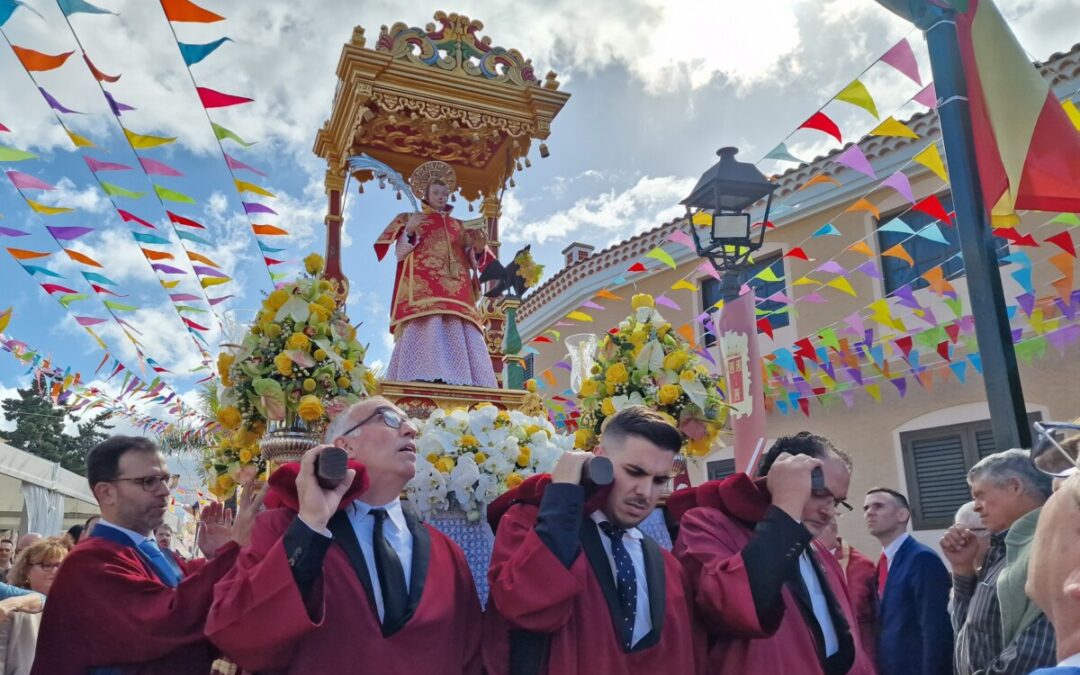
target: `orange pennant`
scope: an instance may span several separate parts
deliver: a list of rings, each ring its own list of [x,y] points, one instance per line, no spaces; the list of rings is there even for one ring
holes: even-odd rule
[[[216,268],[220,268],[220,265],[205,256],[198,253],[189,251],[187,254],[189,259],[202,262],[212,267]]]
[[[612,300],[618,301],[623,299],[621,297],[606,289],[603,289],[596,293],[594,297]]]
[[[252,227],[254,233],[258,235],[271,236],[279,236],[289,234],[286,230],[275,226],[269,225],[253,224]]]
[[[677,332],[689,342],[692,346],[696,346],[696,341],[693,328],[688,324],[684,324],[678,327]]]
[[[927,271],[921,278],[925,279],[928,283],[930,288],[939,296],[943,296],[947,293],[955,293],[954,287],[945,279],[943,270],[939,265]]]
[[[875,218],[880,219],[880,210],[871,202],[864,198],[861,198],[845,210],[845,212],[868,211],[874,214]]]
[[[199,6],[188,0],[160,0],[167,18],[171,22],[210,23],[223,20],[225,18]]]
[[[556,379],[551,369],[547,369],[541,373],[541,376],[548,385],[554,387],[557,383]]]
[[[142,248],[141,250],[148,259],[153,260],[159,260],[174,259],[173,254],[165,252],[156,251],[150,249]]]
[[[36,72],[48,71],[58,68],[63,65],[66,61],[74,52],[73,51],[54,55],[45,54],[34,50],[21,47],[12,44],[11,47],[22,64],[27,71]]]
[[[13,248],[7,248],[7,251],[17,260],[28,260],[50,256],[50,253],[44,252],[39,252]]]
[[[847,250],[858,252],[867,256],[873,258],[875,254],[864,240],[861,240],[849,246]]]
[[[909,264],[907,265],[914,267],[914,261],[911,256],[902,245],[898,243],[887,250],[882,252],[882,256],[894,257],[903,260]]]
[[[103,265],[86,255],[79,252],[68,249],[64,249],[65,253],[72,259],[78,262],[94,267],[103,268]]]
[[[797,190],[801,190],[820,183],[830,183],[837,186],[840,186],[839,181],[832,177],[822,173],[816,175],[800,186]]]

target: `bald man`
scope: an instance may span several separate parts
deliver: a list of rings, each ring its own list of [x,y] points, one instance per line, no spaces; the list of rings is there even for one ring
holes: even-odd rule
[[[1080,472],[1076,472],[1061,484],[1059,489],[1048,499],[1039,518],[1032,549],[1026,587],[1026,592],[1045,613],[1056,631],[1058,666],[1035,671],[1032,675],[1066,674],[1080,675]]]

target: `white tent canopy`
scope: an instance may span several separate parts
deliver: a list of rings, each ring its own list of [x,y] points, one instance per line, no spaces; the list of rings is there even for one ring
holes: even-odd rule
[[[50,536],[63,533],[67,528],[99,512],[98,507],[85,478],[63,468],[59,465],[0,442],[0,530],[17,530],[20,534],[31,531]]]

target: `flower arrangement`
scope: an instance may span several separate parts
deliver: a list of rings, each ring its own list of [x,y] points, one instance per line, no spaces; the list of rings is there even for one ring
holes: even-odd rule
[[[514,261],[518,266],[518,273],[525,282],[525,289],[534,288],[542,276],[544,270],[544,266],[535,262],[529,247],[526,247],[515,255]]]
[[[203,474],[211,494],[223,501],[230,499],[235,493],[236,487],[248,477],[255,476],[265,479],[267,474],[267,461],[261,457],[258,445],[259,432],[243,429],[238,429],[233,432],[223,430],[215,436],[213,442],[205,447],[203,454]]]
[[[637,294],[632,297],[633,313],[619,324],[618,329],[600,338],[590,376],[584,380],[578,392],[582,412],[575,435],[575,446],[580,449],[591,449],[595,443],[604,419],[628,405],[645,405],[659,412],[680,429],[685,439],[683,452],[692,456],[707,455],[726,422],[727,406],[720,396],[719,377],[709,373],[684,339],[676,333],[655,308],[654,298],[647,294]]]
[[[377,382],[372,372],[364,366],[365,348],[356,339],[356,333],[334,295],[332,282],[317,278],[323,268],[323,259],[315,253],[303,259],[307,274],[269,293],[240,345],[218,355],[218,370],[223,388],[216,419],[227,432],[249,431],[257,442],[269,424],[301,425],[316,431],[344,408],[376,390]],[[236,448],[238,453],[249,446],[234,443],[228,448]]]
[[[448,510],[455,505],[463,509],[470,522],[480,521],[486,506],[502,493],[519,485],[530,476],[551,471],[558,457],[572,448],[573,438],[556,433],[554,426],[544,417],[527,415],[519,411],[502,411],[487,403],[470,411],[458,410],[449,413],[436,409],[427,420],[419,421],[417,444],[418,453],[416,475],[406,487],[410,500],[422,514]]]

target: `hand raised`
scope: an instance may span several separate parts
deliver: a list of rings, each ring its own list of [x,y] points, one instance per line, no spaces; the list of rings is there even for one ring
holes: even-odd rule
[[[231,539],[243,547],[249,542],[252,528],[264,501],[269,488],[269,483],[261,483],[254,480],[242,486],[243,490],[237,501],[237,512],[232,525]]]
[[[593,457],[592,453],[576,451],[563,454],[557,461],[555,466],[551,474],[552,483],[567,483],[577,485],[581,483],[582,469],[583,465]]]
[[[405,226],[405,230],[407,234],[412,235],[416,233],[426,216],[422,213],[415,213],[410,215]]]
[[[205,557],[211,558],[217,553],[218,549],[230,540],[232,535],[233,512],[221,502],[213,502],[200,511],[196,534],[196,544]]]
[[[944,555],[949,562],[954,573],[959,576],[976,576],[975,563],[979,548],[977,538],[973,533],[963,526],[957,524],[948,529],[939,541]]]
[[[296,480],[299,504],[299,516],[310,527],[321,530],[325,529],[329,520],[337,510],[343,496],[351,486],[356,473],[354,469],[347,469],[345,481],[329,491],[320,486],[316,477],[314,467],[316,456],[325,448],[330,446],[323,445],[312,449],[305,453],[300,462],[300,470]]]
[[[801,519],[804,508],[811,496],[811,472],[822,465],[820,460],[804,455],[793,456],[787,453],[781,453],[772,466],[767,477],[767,486],[772,498],[772,504],[781,509],[794,519]]]

